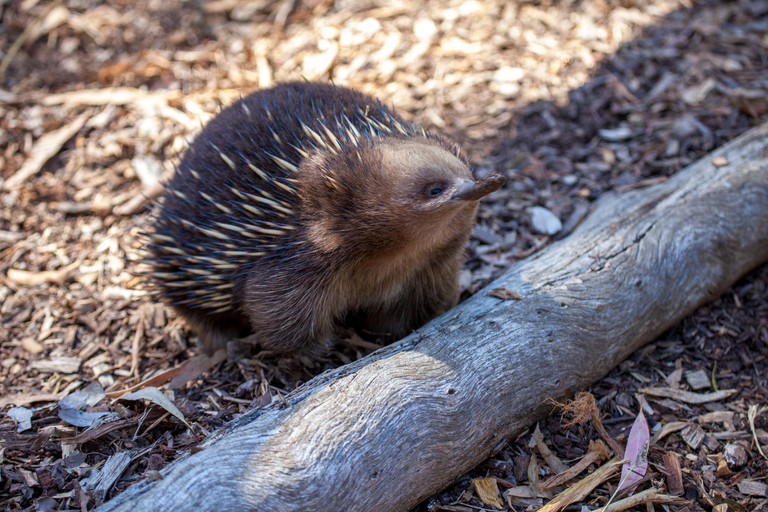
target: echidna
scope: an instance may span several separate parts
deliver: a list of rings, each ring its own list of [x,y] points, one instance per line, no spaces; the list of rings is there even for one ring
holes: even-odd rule
[[[466,157],[459,147],[406,122],[373,98],[346,88],[321,83],[287,83],[249,95],[220,112],[202,131],[185,155],[158,204],[147,248],[153,286],[199,336],[208,354],[224,346],[228,340],[251,333],[262,347],[283,351],[318,350],[332,337],[336,323],[393,339],[400,338],[458,302],[458,275],[464,249],[474,222],[479,199],[504,184],[499,174],[475,180]]]

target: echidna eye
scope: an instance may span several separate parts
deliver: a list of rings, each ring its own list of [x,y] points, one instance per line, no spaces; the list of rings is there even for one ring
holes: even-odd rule
[[[436,197],[440,196],[443,192],[445,190],[441,187],[434,187],[429,191],[429,195],[432,197]]]

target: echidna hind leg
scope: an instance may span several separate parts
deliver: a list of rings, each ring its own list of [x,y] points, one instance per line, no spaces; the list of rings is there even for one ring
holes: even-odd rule
[[[226,347],[228,342],[250,333],[246,319],[234,316],[208,315],[202,311],[177,307],[173,308],[181,316],[188,327],[200,337],[200,345],[209,356],[218,350]]]

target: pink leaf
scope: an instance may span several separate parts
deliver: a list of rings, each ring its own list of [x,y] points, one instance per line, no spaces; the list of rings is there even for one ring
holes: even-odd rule
[[[650,437],[648,425],[642,411],[642,403],[641,403],[639,412],[630,431],[625,454],[625,458],[630,460],[623,464],[619,490],[631,487],[643,478],[647,470],[647,459]]]

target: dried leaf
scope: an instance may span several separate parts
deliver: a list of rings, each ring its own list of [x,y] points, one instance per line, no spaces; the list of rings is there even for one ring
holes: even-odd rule
[[[96,380],[81,390],[76,391],[66,396],[60,400],[59,405],[61,407],[75,409],[83,409],[94,406],[106,396],[101,385]]]
[[[22,432],[26,430],[30,430],[32,427],[31,421],[33,413],[33,410],[23,407],[13,407],[6,413],[17,425],[17,432]]]
[[[643,413],[641,406],[640,409],[630,431],[625,452],[625,458],[629,460],[623,464],[619,490],[631,487],[642,479],[647,470],[647,460],[648,450],[650,443],[650,435],[648,425]]]
[[[0,397],[0,410],[9,404],[13,404],[19,406],[39,402],[50,402],[57,401],[62,397],[62,393],[57,394],[45,393],[20,393],[18,394]]]
[[[211,356],[205,354],[201,354],[190,359],[183,366],[179,374],[175,376],[169,385],[169,389],[175,389],[185,384],[191,380],[195,379],[204,372],[214,367],[226,359],[226,350],[224,349],[218,351]]]
[[[176,417],[186,425],[191,431],[191,427],[187,422],[184,416],[181,412],[161,391],[154,387],[147,387],[125,394],[118,399],[123,400],[134,400],[145,399],[161,407]]]
[[[106,393],[106,396],[111,399],[117,399],[130,392],[150,386],[155,387],[160,386],[179,375],[187,365],[191,359],[181,364],[180,366],[166,370],[129,388]]]
[[[58,413],[58,417],[67,423],[74,426],[91,428],[95,422],[103,423],[105,420],[110,421],[116,421],[121,418],[117,413],[105,411],[91,413],[72,408],[60,407]]]
[[[653,396],[670,398],[691,404],[701,404],[721,400],[727,398],[738,391],[734,389],[724,390],[704,394],[685,391],[677,389],[667,388],[642,388],[638,392]]]

